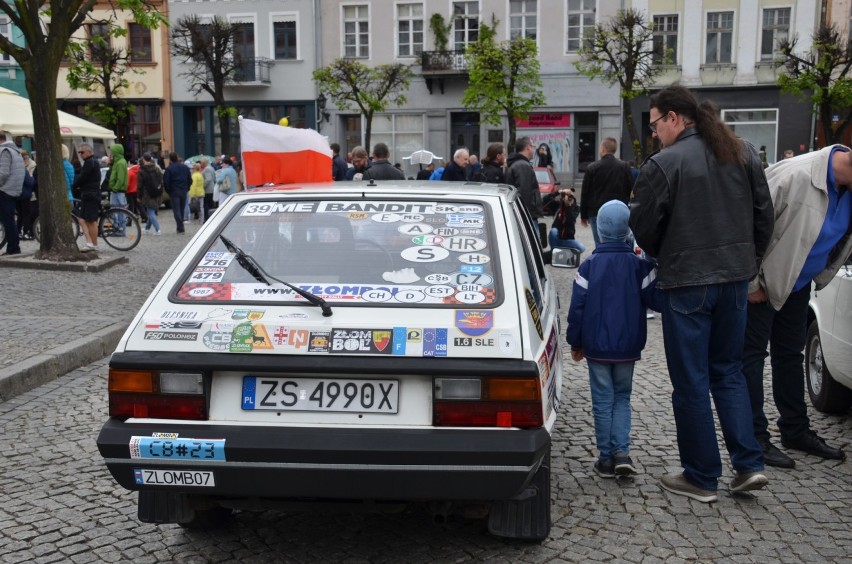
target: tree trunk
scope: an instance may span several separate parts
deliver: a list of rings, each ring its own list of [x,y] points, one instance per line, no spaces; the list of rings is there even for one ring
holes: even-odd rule
[[[31,62],[21,66],[26,78],[25,82],[32,108],[34,128],[34,144],[36,151],[38,171],[38,183],[39,219],[41,227],[40,249],[35,258],[57,261],[82,260],[86,256],[79,253],[73,232],[61,149],[62,139],[55,133],[60,131],[55,93],[57,88],[57,72],[48,72],[51,65],[41,64],[40,58],[36,57]]]
[[[230,157],[231,153],[230,119],[230,116],[219,113],[219,107],[224,107],[222,106],[217,107],[217,112],[219,121],[221,141],[221,154],[224,154]]]
[[[507,156],[513,152],[515,152],[516,135],[517,135],[516,123],[514,118],[514,114],[508,111],[507,112],[507,118],[509,129],[509,136],[507,144],[506,152]]]
[[[836,137],[832,122],[832,112],[830,106],[826,103],[821,106],[820,110],[825,146],[839,143],[839,141]]]
[[[634,155],[634,160],[638,165],[645,161],[645,149],[639,138],[633,116],[632,109],[632,105],[630,100],[626,98],[622,98],[622,106]],[[622,150],[622,157],[624,156]]]
[[[365,122],[365,148],[369,156],[371,152],[370,146],[372,126],[373,112],[369,112],[364,114]]]

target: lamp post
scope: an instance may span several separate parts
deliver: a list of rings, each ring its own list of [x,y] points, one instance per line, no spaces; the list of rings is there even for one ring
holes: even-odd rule
[[[323,118],[328,124],[330,118],[330,114],[325,111],[327,99],[323,93],[320,93],[316,100],[317,109],[316,126],[317,131],[320,131]]]

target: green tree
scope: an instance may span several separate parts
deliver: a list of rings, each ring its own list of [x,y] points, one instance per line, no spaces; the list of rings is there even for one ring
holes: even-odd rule
[[[634,154],[641,162],[646,156],[646,149],[639,136],[632,110],[632,100],[639,96],[647,94],[658,76],[665,71],[665,66],[658,63],[660,55],[653,50],[653,24],[648,21],[642,11],[631,9],[619,11],[610,21],[598,23],[587,32],[580,49],[580,60],[576,64],[578,71],[593,80],[599,79],[609,86],[619,85],[623,111]],[[671,53],[666,53],[666,59],[671,58]]]
[[[543,95],[536,41],[520,37],[509,41],[496,42],[495,38],[498,21],[492,17],[492,25],[480,24],[478,40],[468,45],[466,53],[469,71],[469,85],[460,101],[468,109],[479,112],[483,121],[496,126],[501,125],[501,112],[505,113],[509,127],[508,149],[513,150],[516,138],[516,118],[525,119],[532,110],[545,104],[547,98]]]
[[[357,106],[365,120],[365,145],[369,152],[371,139],[372,121],[375,114],[383,112],[392,104],[399,107],[407,102],[405,93],[409,87],[413,74],[409,65],[399,64],[387,64],[369,67],[356,60],[343,58],[313,72],[313,79],[319,91],[327,94],[339,109],[346,111]]]
[[[42,231],[38,258],[57,261],[78,260],[86,256],[79,254],[69,218],[70,211],[61,154],[61,139],[56,96],[59,68],[70,42],[79,40],[71,38],[84,24],[95,6],[95,0],[15,0],[15,2],[0,2],[0,12],[6,16],[11,24],[19,29],[23,37],[24,46],[15,45],[4,36],[0,36],[0,51],[7,53],[20,65],[25,76],[25,86],[31,103],[34,125],[34,145],[38,158],[40,220]],[[167,22],[159,12],[153,0],[113,0],[111,6],[114,11],[126,10],[131,12],[135,22],[153,29]]]
[[[813,102],[815,114],[819,116],[824,141],[828,145],[842,142],[844,133],[852,120],[852,76],[849,71],[852,67],[852,46],[838,31],[834,26],[823,26],[812,35],[813,43],[810,49],[804,52],[796,52],[798,37],[780,41],[778,47],[781,54],[775,64],[784,68],[786,72],[780,75],[777,82],[782,91],[806,98]],[[835,115],[840,119],[833,121]]]
[[[205,92],[210,95],[214,103],[221,135],[221,153],[231,154],[231,121],[238,116],[236,108],[228,105],[225,99],[224,88],[226,83],[234,77],[240,67],[240,63],[234,55],[234,39],[240,32],[240,24],[229,22],[218,16],[214,16],[211,20],[202,20],[198,15],[192,14],[180,18],[173,27],[171,33],[172,38],[171,53],[184,63],[180,76],[186,77],[190,84],[190,92],[197,95]]]
[[[143,72],[133,68],[131,64],[132,53],[128,50],[112,48],[108,38],[99,35],[90,38],[87,50],[81,43],[73,43],[69,45],[70,57],[74,62],[68,72],[67,79],[71,88],[94,92],[103,91],[105,100],[89,104],[85,112],[107,127],[116,131],[120,137],[126,130],[126,120],[135,110],[134,106],[121,97],[131,83],[125,76],[128,72],[139,74]],[[115,36],[126,36],[127,30],[114,25],[114,17],[97,22],[115,29]]]

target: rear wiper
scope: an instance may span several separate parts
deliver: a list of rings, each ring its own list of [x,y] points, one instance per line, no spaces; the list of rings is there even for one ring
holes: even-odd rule
[[[325,300],[318,296],[274,277],[264,270],[253,257],[236,246],[222,234],[220,238],[228,250],[235,254],[238,264],[257,280],[270,286],[272,285],[272,280],[288,287],[314,305],[319,306],[322,310],[322,315],[326,317],[332,316],[332,309]]]

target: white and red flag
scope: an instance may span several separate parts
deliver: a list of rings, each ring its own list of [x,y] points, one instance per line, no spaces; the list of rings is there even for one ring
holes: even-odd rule
[[[239,118],[243,169],[247,186],[260,186],[268,183],[281,184],[324,182],[332,182],[332,152],[326,137],[313,130],[292,128],[249,119]]]

